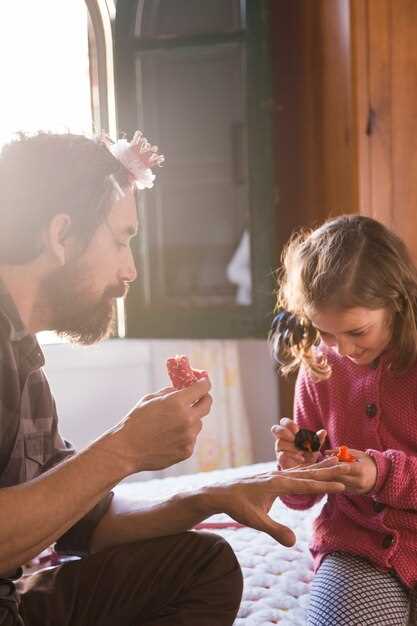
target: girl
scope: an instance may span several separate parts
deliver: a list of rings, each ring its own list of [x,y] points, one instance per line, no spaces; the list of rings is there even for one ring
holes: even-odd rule
[[[285,418],[273,429],[279,466],[285,469],[317,461],[325,454],[334,454],[338,446],[347,445],[354,459],[348,474],[341,478],[347,490],[342,494],[330,495],[315,523],[311,549],[316,565],[307,620],[309,625],[394,626],[411,623],[414,604],[412,590],[417,583],[417,272],[402,240],[377,221],[361,216],[343,216],[329,221],[313,232],[297,234],[289,243],[284,253],[278,292],[278,312],[270,338],[283,374],[300,367],[296,385],[293,421]],[[305,452],[296,447],[295,436],[301,427],[315,432],[321,447],[319,452]],[[293,509],[307,509],[319,500],[320,496],[286,496],[281,499]]]

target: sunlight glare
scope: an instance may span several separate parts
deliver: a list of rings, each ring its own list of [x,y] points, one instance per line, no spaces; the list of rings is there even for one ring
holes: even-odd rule
[[[0,72],[2,87],[2,95],[0,101],[0,146],[12,138],[14,133],[21,131],[31,133],[41,130],[61,132],[69,131],[91,134],[92,124],[89,77],[88,50],[87,11],[84,0],[13,0],[13,2],[2,2],[0,9]]]

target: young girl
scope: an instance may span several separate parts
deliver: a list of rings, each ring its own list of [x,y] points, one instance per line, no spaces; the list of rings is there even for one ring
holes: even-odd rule
[[[354,460],[347,475],[341,479],[347,488],[343,494],[330,495],[315,523],[311,549],[316,565],[307,620],[309,625],[394,626],[417,622],[411,616],[415,611],[412,590],[417,584],[417,272],[402,241],[379,222],[362,216],[343,216],[329,221],[313,232],[299,234],[290,241],[285,251],[278,292],[278,312],[271,336],[274,351],[284,373],[300,367],[295,392],[294,421],[284,418],[273,430],[279,467],[289,468],[314,462],[326,454],[333,455],[339,446],[347,445]],[[301,427],[315,431],[322,448],[317,452],[304,452],[296,446],[295,435]],[[288,496],[281,499],[294,509],[307,509],[319,500],[320,496]]]

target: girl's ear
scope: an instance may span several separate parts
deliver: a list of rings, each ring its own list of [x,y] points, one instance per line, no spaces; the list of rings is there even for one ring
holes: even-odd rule
[[[71,225],[71,219],[69,215],[65,214],[57,214],[52,218],[44,235],[44,242],[45,250],[48,254],[59,265],[64,265],[68,255],[69,240]]]

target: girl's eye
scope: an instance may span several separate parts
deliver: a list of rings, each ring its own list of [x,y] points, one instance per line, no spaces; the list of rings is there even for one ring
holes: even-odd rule
[[[364,335],[366,331],[359,331],[353,332],[353,331],[347,334],[351,335],[349,336],[357,337],[362,336]]]

